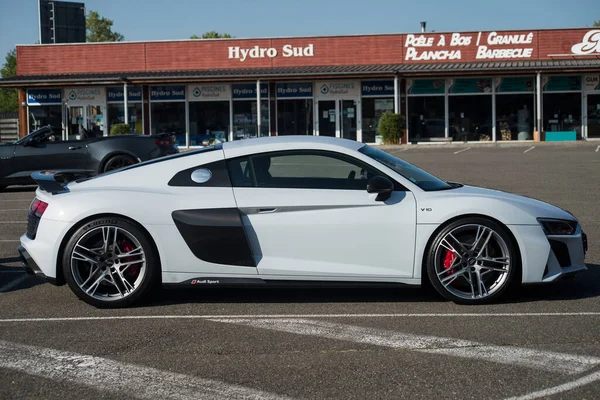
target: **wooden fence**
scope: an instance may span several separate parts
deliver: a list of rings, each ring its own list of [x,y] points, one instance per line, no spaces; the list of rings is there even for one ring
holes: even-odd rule
[[[0,113],[0,143],[11,142],[18,140],[19,126],[18,113]]]

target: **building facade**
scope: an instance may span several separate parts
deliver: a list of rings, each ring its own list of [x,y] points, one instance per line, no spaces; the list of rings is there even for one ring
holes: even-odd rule
[[[380,143],[377,128],[379,117],[386,111],[401,113],[406,116],[407,128],[403,141],[413,143],[447,141],[485,142],[520,141],[559,138],[600,140],[600,30],[595,29],[429,33],[252,39],[228,39],[17,46],[17,76],[0,81],[0,86],[19,88],[21,135],[47,124],[63,127],[63,139],[78,139],[81,125],[101,135],[109,134],[114,123],[128,123],[131,132],[147,134],[174,132],[180,146],[193,147],[215,142],[271,135],[321,135],[342,137],[367,143]]]

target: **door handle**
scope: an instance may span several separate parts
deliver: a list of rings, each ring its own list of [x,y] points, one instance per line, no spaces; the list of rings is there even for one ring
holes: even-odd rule
[[[260,208],[257,210],[259,214],[273,213],[277,211],[277,208]]]
[[[81,149],[81,146],[71,146],[70,145],[69,150],[76,150]]]

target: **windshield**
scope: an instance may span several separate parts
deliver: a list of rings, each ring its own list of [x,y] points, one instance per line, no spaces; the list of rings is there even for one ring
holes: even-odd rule
[[[381,150],[366,145],[358,150],[360,152],[375,160],[393,170],[402,176],[426,191],[430,191],[445,190],[453,188],[451,185],[432,175],[427,172],[416,167],[409,163]]]

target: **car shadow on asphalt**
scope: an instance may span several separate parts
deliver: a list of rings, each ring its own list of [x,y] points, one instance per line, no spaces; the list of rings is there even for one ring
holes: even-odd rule
[[[279,286],[269,287],[182,287],[172,286],[158,292],[142,306],[147,307],[191,303],[385,303],[406,303],[411,302],[434,303],[448,302],[428,287],[422,288],[397,285],[357,285],[340,287],[330,286],[317,287],[313,285],[306,287],[290,285],[286,287]],[[576,276],[546,285],[531,285],[522,287],[498,303],[525,303],[543,301],[553,301],[578,300],[588,298],[600,297],[600,264],[587,264],[588,270]]]
[[[35,192],[38,186],[36,185],[33,185],[29,186],[10,186],[6,188],[1,192],[5,193],[9,193],[30,192]]]

